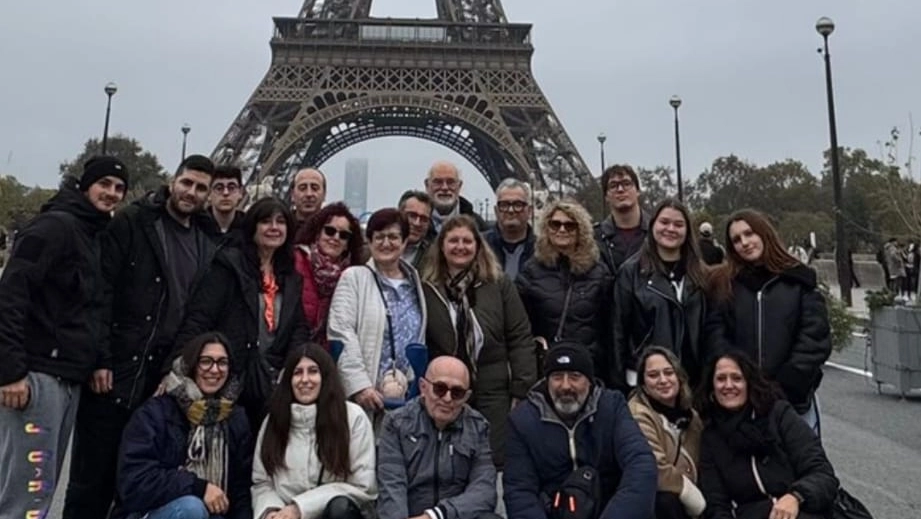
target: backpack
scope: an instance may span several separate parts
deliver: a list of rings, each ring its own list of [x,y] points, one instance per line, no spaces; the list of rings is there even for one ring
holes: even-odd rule
[[[552,497],[550,508],[549,519],[596,519],[601,511],[599,503],[601,496],[601,488],[600,473],[596,468],[589,466],[582,466],[577,468],[571,473]]]

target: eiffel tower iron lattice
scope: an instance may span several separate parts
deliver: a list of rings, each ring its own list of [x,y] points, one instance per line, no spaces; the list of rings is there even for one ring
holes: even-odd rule
[[[531,183],[535,190],[572,191],[592,181],[592,176],[535,80],[531,68],[531,24],[508,23],[500,0],[435,0],[438,18],[429,20],[370,17],[372,0],[306,0],[296,18],[274,18],[275,30],[271,40],[272,66],[212,154],[215,161],[240,165],[247,185],[271,184],[276,193],[286,193],[293,175],[303,166],[317,167],[348,146],[383,136],[408,136],[440,143],[461,155],[476,167],[493,187],[509,176]]]

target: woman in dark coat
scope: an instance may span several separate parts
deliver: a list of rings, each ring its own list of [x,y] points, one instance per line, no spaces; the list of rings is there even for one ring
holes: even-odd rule
[[[673,352],[689,375],[692,389],[698,383],[704,358],[704,342],[702,338],[706,316],[706,297],[704,291],[706,276],[688,210],[681,202],[667,198],[657,206],[650,221],[649,231],[639,252],[627,260],[618,271],[614,292],[614,347],[617,360],[623,372],[618,374],[631,386],[641,385],[643,377],[632,370],[637,364],[637,355],[648,345],[662,346]]]
[[[707,503],[705,517],[709,519],[809,519],[830,518],[839,483],[819,440],[788,402],[779,398],[779,394],[747,356],[739,352],[729,352],[719,357],[711,364],[699,394],[699,404],[706,424],[701,442],[700,485]]]
[[[515,282],[532,326],[532,334],[551,345],[562,340],[573,341],[586,345],[593,357],[596,375],[609,387],[622,386],[621,382],[614,380],[612,330],[612,299],[613,277],[600,257],[598,246],[594,238],[590,216],[582,206],[572,201],[558,201],[549,205],[542,215],[538,227],[534,256],[526,263]]]
[[[461,214],[445,222],[435,244],[429,248],[423,267],[422,277],[428,317],[426,335],[430,359],[440,355],[455,356],[465,363],[471,375],[473,392],[470,404],[484,415],[490,423],[490,442],[494,460],[500,471],[504,464],[507,414],[517,402],[526,397],[529,389],[536,381],[536,358],[527,315],[512,282],[505,277],[491,249],[480,236],[475,219]]]
[[[244,215],[242,244],[239,249],[227,247],[220,250],[188,302],[185,319],[177,337],[178,344],[208,330],[216,330],[227,336],[234,358],[233,374],[242,380],[243,387],[240,399],[254,428],[261,423],[274,381],[291,347],[309,341],[301,301],[302,278],[294,269],[292,246],[293,217],[284,203],[276,198],[264,198],[252,205]]]
[[[240,389],[239,381],[230,376],[233,360],[226,337],[214,332],[201,335],[188,342],[164,381],[166,394],[148,400],[132,416],[125,429],[119,455],[117,485],[118,498],[113,517],[117,519],[158,519],[172,517],[223,517],[229,519],[250,519],[252,515],[250,487],[253,450],[253,437],[243,409],[234,404]]]
[[[786,398],[815,432],[819,434],[819,411],[814,394],[822,378],[822,366],[831,354],[830,328],[824,296],[818,289],[816,272],[788,254],[774,228],[763,214],[748,208],[731,215],[726,225],[727,261],[714,271],[711,284],[715,300],[708,315],[705,333],[713,350],[711,356],[733,349],[740,349],[756,362],[768,379],[778,383]]]

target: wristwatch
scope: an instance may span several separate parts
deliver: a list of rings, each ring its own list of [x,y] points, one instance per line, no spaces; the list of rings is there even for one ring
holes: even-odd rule
[[[789,493],[794,497],[795,497],[799,504],[802,505],[805,500],[805,498],[798,491],[794,490]]]

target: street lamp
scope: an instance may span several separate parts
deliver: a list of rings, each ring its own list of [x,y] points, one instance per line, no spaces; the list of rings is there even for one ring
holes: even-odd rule
[[[113,96],[117,91],[117,85],[113,82],[109,82],[104,86],[104,91],[107,96],[107,105],[104,129],[102,143],[102,153],[104,156],[107,152],[107,144],[109,124],[111,108],[111,101]]]
[[[181,127],[181,131],[183,135],[181,159],[184,160],[186,155],[186,150],[187,136],[191,130],[190,124],[186,123]]]
[[[601,169],[602,174],[606,168],[605,161],[605,151],[604,146],[607,139],[606,135],[602,131],[597,137],[600,147]]]
[[[681,97],[675,95],[670,98],[669,103],[674,110],[675,147],[676,153],[676,166],[677,188],[677,193],[679,201],[683,201],[683,190],[682,179],[679,126],[678,109],[682,103]]]
[[[818,52],[824,56],[828,113],[831,153],[830,155],[833,185],[835,232],[835,254],[836,266],[841,299],[850,307],[852,303],[851,292],[851,275],[849,265],[842,209],[842,182],[839,164],[836,122],[832,81],[830,56],[828,42],[828,38],[835,29],[834,21],[827,17],[820,17],[815,24],[816,31],[823,37],[824,48],[819,48]]]

